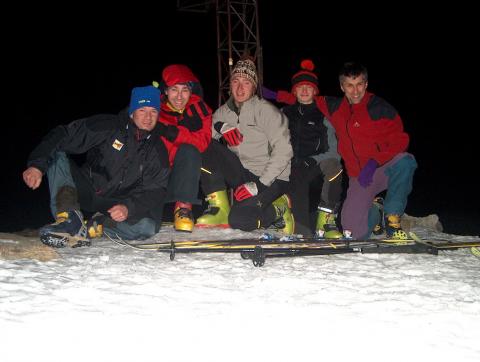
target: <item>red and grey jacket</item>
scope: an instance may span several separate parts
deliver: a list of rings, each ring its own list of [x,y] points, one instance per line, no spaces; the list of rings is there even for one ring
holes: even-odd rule
[[[373,94],[367,92],[359,104],[350,104],[346,98],[326,97],[321,96],[317,97],[317,106],[330,120],[335,129],[338,140],[338,150],[345,163],[349,177],[357,177],[363,167],[369,159],[374,159],[381,165],[386,163],[398,154],[406,151],[409,143],[409,135],[404,132],[402,121],[398,113],[388,102]]]
[[[202,154],[211,142],[212,115],[212,111],[204,101],[196,94],[192,94],[184,110],[180,112],[171,107],[165,97],[163,97],[159,117],[159,121],[168,126],[175,126],[170,128],[166,135],[162,137],[168,151],[170,165],[174,165],[173,164],[178,147],[182,144],[190,144],[196,147]]]

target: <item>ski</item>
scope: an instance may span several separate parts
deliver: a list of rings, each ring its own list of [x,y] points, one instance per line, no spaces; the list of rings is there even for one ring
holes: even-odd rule
[[[270,234],[266,233],[256,238],[244,238],[217,240],[181,240],[173,241],[177,247],[188,247],[186,246],[197,247],[203,246],[214,247],[227,245],[230,247],[239,247],[251,245],[265,245],[274,246],[276,245],[285,246],[289,244],[294,244],[297,246],[304,244],[305,246],[320,245],[328,244],[334,246],[338,244],[341,244],[357,242],[382,242],[390,244],[409,243],[415,242],[413,239],[400,240],[384,239],[378,239],[356,240],[351,238],[329,239],[314,237],[305,237],[289,236],[277,237]],[[166,242],[142,243],[133,244],[138,248],[153,249],[164,246],[169,246],[172,241],[164,241]],[[126,243],[122,239],[120,243]]]
[[[480,247],[476,246],[472,246],[471,249],[471,253],[475,256],[479,258],[480,258]]]
[[[394,239],[385,239],[375,238],[363,240],[358,240],[349,238],[333,239],[326,239],[311,237],[295,237],[289,236],[285,237],[275,237],[269,234],[265,234],[258,238],[247,238],[220,240],[183,240],[148,243],[130,243],[120,240],[120,244],[125,244],[140,249],[156,249],[165,247],[169,247],[173,245],[177,248],[211,248],[213,249],[225,247],[236,249],[258,246],[271,248],[275,247],[286,248],[316,248],[350,246],[355,246],[368,244],[385,246],[392,245],[396,246],[403,245],[411,245],[419,243],[424,243],[440,246],[445,249],[462,247],[462,244],[458,242],[452,242],[447,239],[423,240],[412,233],[411,238],[402,240]],[[469,244],[463,247],[467,247],[471,244]]]
[[[480,246],[480,241],[462,242],[439,240],[424,240],[412,233],[411,239],[403,240],[381,239],[356,240],[350,239],[326,239],[304,238],[287,239],[275,238],[269,240],[255,239],[207,240],[189,240],[135,244],[120,240],[112,240],[119,244],[141,250],[151,250],[170,254],[170,259],[174,260],[177,253],[239,253],[245,259],[251,259],[255,266],[263,266],[266,258],[318,255],[328,255],[350,253],[425,253],[437,255],[439,250],[451,250],[463,248],[471,248]]]

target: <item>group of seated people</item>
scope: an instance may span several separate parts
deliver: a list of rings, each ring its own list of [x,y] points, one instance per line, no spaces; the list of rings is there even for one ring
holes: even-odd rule
[[[397,111],[383,99],[367,91],[368,75],[366,68],[357,63],[345,63],[339,74],[340,87],[344,94],[342,98],[321,96],[313,62],[304,60],[299,71],[292,76],[292,90],[275,92],[259,86],[255,63],[246,57],[235,64],[230,75],[230,98],[214,112],[204,101],[201,84],[189,67],[177,63],[164,68],[160,84],[133,88],[129,106],[116,115],[102,114],[77,120],[54,128],[30,154],[23,178],[29,188],[37,189],[46,173],[51,197],[50,208],[56,222],[40,228],[40,238],[45,244],[57,247],[76,245],[106,233],[128,240],[146,239],[158,232],[162,224],[164,204],[173,203],[174,230],[191,233],[194,228],[227,227],[248,231],[273,226],[287,235],[298,234],[323,238],[368,238],[372,232],[386,232],[388,238],[406,239],[400,223],[411,189],[416,160],[407,150],[409,140]],[[192,206],[202,204],[199,194],[205,195],[208,206],[195,221]],[[68,155],[87,153],[85,163],[79,167]],[[344,168],[348,177],[346,196],[342,201]],[[281,109],[266,99],[285,104]],[[385,200],[376,196],[385,191]],[[316,190],[317,197],[312,197],[311,190]],[[341,207],[341,220],[336,220]],[[312,216],[312,208],[318,211]]]

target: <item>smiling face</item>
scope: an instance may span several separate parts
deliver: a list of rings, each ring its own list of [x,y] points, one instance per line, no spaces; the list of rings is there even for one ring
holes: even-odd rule
[[[367,90],[368,82],[363,75],[355,77],[341,77],[340,86],[346,97],[351,104],[356,104],[360,103],[364,96]]]
[[[255,91],[255,85],[251,80],[246,77],[243,77],[236,75],[232,77],[230,83],[230,87],[232,95],[237,106],[241,104],[246,101],[252,97]]]
[[[167,88],[166,93],[168,101],[174,108],[180,111],[184,110],[190,98],[192,93],[190,88],[185,84],[176,84]]]
[[[151,131],[155,126],[158,120],[159,113],[156,108],[147,106],[136,109],[131,116],[133,121],[138,128],[142,130]]]
[[[316,94],[315,88],[312,86],[308,84],[301,84],[297,86],[296,86],[294,91],[294,95],[296,96],[298,102],[302,104],[311,104],[313,101]]]

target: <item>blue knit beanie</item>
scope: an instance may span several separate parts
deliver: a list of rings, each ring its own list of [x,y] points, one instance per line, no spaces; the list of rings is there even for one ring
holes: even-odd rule
[[[160,90],[152,86],[146,86],[144,87],[136,87],[132,89],[131,98],[129,108],[129,115],[132,115],[134,111],[138,109],[146,106],[155,108],[158,112],[160,109]]]

